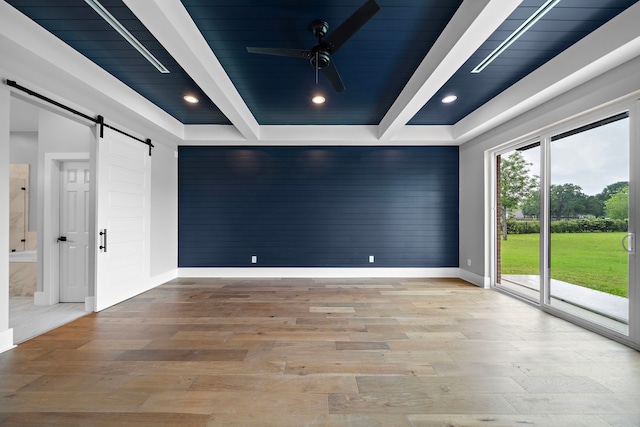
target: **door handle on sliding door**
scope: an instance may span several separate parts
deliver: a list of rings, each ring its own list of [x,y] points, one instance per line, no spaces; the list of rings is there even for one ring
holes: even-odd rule
[[[622,246],[624,250],[631,254],[635,254],[635,233],[627,233],[622,239]],[[628,242],[628,244],[624,243]]]
[[[101,241],[101,246],[100,244],[99,249],[103,251],[103,252],[107,252],[107,229],[104,229],[98,234],[102,237],[100,237]]]

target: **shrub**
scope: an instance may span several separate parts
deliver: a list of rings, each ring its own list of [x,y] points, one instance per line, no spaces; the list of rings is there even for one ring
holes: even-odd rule
[[[507,220],[507,234],[538,234],[540,230],[539,221],[535,220]]]
[[[624,232],[628,231],[628,220],[604,218],[579,218],[581,219],[557,220],[552,220],[550,225],[551,233],[579,233],[602,232]],[[507,234],[538,234],[540,230],[539,220],[517,220],[511,219],[507,221]]]

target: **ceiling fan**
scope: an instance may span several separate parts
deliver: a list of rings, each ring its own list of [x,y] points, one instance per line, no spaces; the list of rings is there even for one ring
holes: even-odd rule
[[[380,6],[373,0],[368,0],[328,36],[324,38],[329,28],[329,24],[324,20],[316,20],[312,22],[311,27],[312,34],[318,39],[318,43],[309,50],[281,48],[246,47],[248,52],[252,53],[309,59],[316,70],[316,83],[318,70],[322,71],[337,92],[345,91],[345,87],[333,61],[331,56],[370,19],[380,10]]]

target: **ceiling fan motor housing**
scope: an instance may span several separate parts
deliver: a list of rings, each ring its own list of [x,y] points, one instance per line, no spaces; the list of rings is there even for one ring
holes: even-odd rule
[[[321,69],[327,67],[331,62],[331,57],[329,52],[321,45],[317,45],[312,49],[310,57],[310,61],[313,66]]]

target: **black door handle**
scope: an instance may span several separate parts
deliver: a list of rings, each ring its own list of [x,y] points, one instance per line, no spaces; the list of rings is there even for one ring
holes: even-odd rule
[[[100,237],[101,235],[102,245],[98,246],[100,247],[98,248],[104,252],[107,252],[107,229],[103,229],[103,230],[99,232]]]
[[[60,242],[65,242],[67,241],[67,237],[65,236],[61,236],[57,238],[57,241]]]

